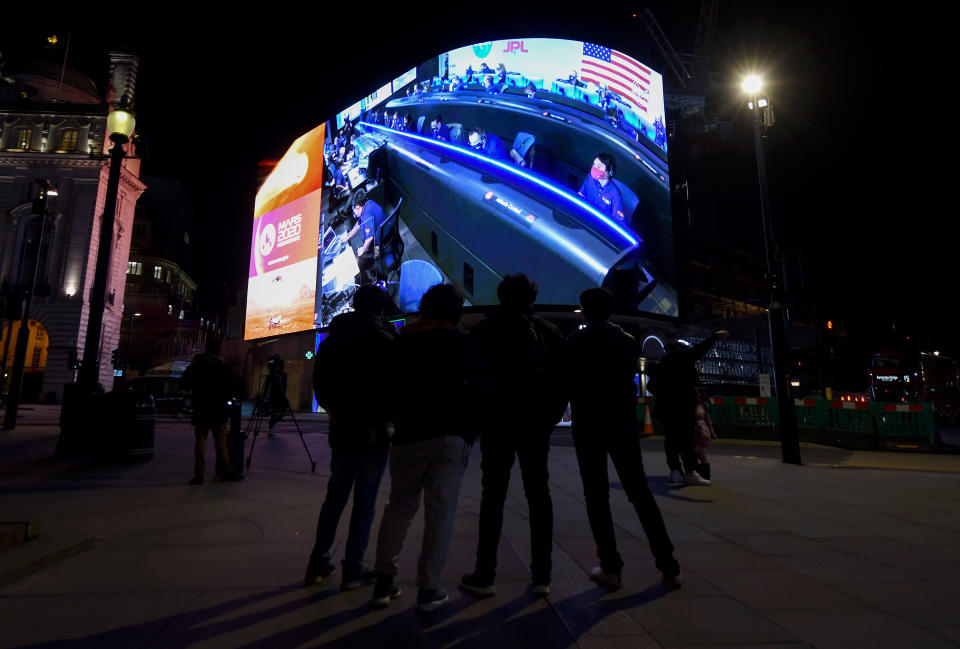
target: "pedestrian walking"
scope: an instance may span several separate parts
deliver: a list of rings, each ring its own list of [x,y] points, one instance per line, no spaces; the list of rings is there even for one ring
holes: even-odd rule
[[[549,438],[554,426],[562,417],[566,408],[559,381],[563,337],[553,325],[535,316],[532,308],[537,296],[537,285],[524,274],[506,275],[498,288],[499,308],[470,332],[477,341],[489,376],[490,388],[486,425],[480,440],[482,455],[482,492],[475,570],[462,578],[461,587],[480,595],[493,595],[497,554],[503,523],[503,512],[513,463],[518,459],[529,511],[532,586],[535,594],[546,595],[550,593],[553,516],[552,502],[548,484],[548,464]]]
[[[730,333],[722,329],[692,347],[678,341],[669,343],[666,348],[666,354],[660,362],[648,368],[646,372],[650,378],[647,387],[654,396],[654,408],[664,427],[665,436],[664,443],[671,484],[684,484],[694,486],[709,486],[711,482],[696,471],[698,462],[693,437],[696,426],[696,388],[700,383],[695,364],[719,340],[726,340]]]
[[[196,355],[181,377],[180,384],[183,389],[191,391],[192,415],[191,419],[195,432],[195,452],[194,475],[189,484],[198,485],[204,482],[206,441],[208,432],[212,433],[216,457],[215,473],[222,479],[230,478],[231,469],[226,439],[229,410],[228,402],[233,397],[236,387],[236,376],[219,356],[220,341],[212,337],[207,339],[204,353]]]
[[[388,392],[392,368],[390,356],[396,329],[382,316],[389,297],[380,288],[371,285],[358,288],[353,298],[353,312],[340,314],[331,321],[327,338],[319,345],[315,359],[313,381],[316,399],[329,415],[330,474],[326,495],[318,517],[315,543],[308,562],[304,582],[308,586],[324,579],[335,572],[331,551],[340,518],[352,491],[353,503],[342,568],[341,591],[351,590],[375,581],[375,572],[364,567],[363,561],[375,513],[377,494],[387,461],[392,427],[389,417],[387,400],[382,396]]]
[[[434,610],[450,599],[440,587],[440,579],[447,557],[460,488],[477,428],[478,413],[482,405],[484,383],[480,357],[472,338],[457,330],[464,297],[453,285],[438,285],[429,289],[421,299],[418,321],[405,326],[394,345],[393,364],[404,371],[403,379],[396,382],[394,413],[395,432],[390,457],[391,490],[378,534],[375,569],[378,573],[372,600],[373,606],[386,606],[402,592],[396,582],[399,558],[410,525],[419,508],[422,493],[425,512],[423,539],[417,570],[417,609],[426,612]]]
[[[634,507],[645,533],[657,567],[666,585],[677,588],[681,583],[682,575],[660,511],[646,481],[636,422],[636,387],[634,382],[640,350],[636,339],[609,321],[613,304],[613,294],[602,288],[592,288],[581,293],[580,304],[588,326],[568,337],[566,355],[569,372],[568,387],[570,391],[573,439],[581,476],[588,516],[600,563],[591,573],[591,578],[602,586],[614,589],[621,587],[623,561],[617,547],[609,500],[608,456],[612,461],[628,499]]]
[[[696,391],[696,403],[695,410],[696,422],[694,434],[694,449],[698,462],[696,470],[699,475],[706,480],[711,480],[710,466],[706,453],[710,440],[716,437],[710,413],[711,403],[706,391],[702,386],[697,386]]]

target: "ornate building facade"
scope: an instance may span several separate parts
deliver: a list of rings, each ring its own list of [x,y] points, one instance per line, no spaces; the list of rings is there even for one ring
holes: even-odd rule
[[[14,331],[11,324],[20,317],[20,305],[32,278],[32,263],[39,244],[39,266],[30,317],[31,340],[45,340],[46,348],[28,357],[22,400],[60,401],[64,384],[75,380],[68,359],[84,347],[109,171],[107,122],[113,96],[132,103],[138,59],[130,54],[110,53],[111,84],[104,96],[90,80],[74,72],[24,64],[20,70],[4,69],[0,85],[0,295],[5,303],[0,352],[4,359],[4,374],[13,363]],[[140,179],[140,159],[127,157],[121,175],[100,350],[99,381],[109,390],[114,380],[110,354],[118,345],[130,245],[136,204],[146,186]],[[48,180],[59,194],[49,197],[44,236],[39,242],[40,217],[34,213],[32,202],[38,195],[37,180]],[[126,144],[128,154],[134,154],[132,145]],[[32,366],[35,357],[43,360]]]

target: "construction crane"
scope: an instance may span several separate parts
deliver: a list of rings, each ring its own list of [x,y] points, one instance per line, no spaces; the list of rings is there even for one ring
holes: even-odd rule
[[[694,116],[702,118],[706,117],[706,96],[709,90],[709,69],[719,7],[719,0],[702,0],[699,15],[694,50],[692,54],[682,54],[677,52],[664,31],[649,8],[634,13],[634,17],[638,18],[663,56],[666,67],[673,76],[668,75],[665,81],[672,80],[673,89],[666,88],[665,101],[668,109],[678,110],[682,119]],[[715,117],[709,121],[713,127],[716,121]]]

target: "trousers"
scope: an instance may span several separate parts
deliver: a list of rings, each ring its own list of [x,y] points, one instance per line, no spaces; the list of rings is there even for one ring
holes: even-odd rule
[[[553,508],[549,489],[548,458],[550,429],[511,429],[488,432],[481,436],[482,462],[482,493],[476,561],[476,574],[493,582],[497,561],[497,551],[502,532],[504,508],[511,472],[515,459],[519,460],[525,495],[528,503],[531,540],[531,572],[534,583],[550,584],[552,564]]]
[[[223,476],[230,475],[230,462],[226,442],[227,422],[219,424],[195,424],[195,464],[194,473],[202,475],[205,471],[205,464],[206,441],[208,431],[212,431],[216,457],[216,474]]]
[[[673,555],[673,548],[659,508],[648,486],[644,470],[640,445],[635,423],[579,417],[575,408],[572,413],[572,430],[576,454],[583,484],[584,496],[590,525],[603,572],[620,574],[623,562],[617,548],[609,500],[608,456],[612,461],[623,488],[638,516],[657,566],[664,574],[673,575],[680,569]]]
[[[425,512],[423,540],[418,562],[416,584],[420,589],[437,589],[449,550],[460,488],[469,458],[470,446],[461,436],[446,436],[408,444],[395,444],[390,451],[391,490],[378,534],[375,570],[382,575],[397,576],[398,562],[411,522],[419,509],[422,493]]]
[[[342,568],[345,576],[360,575],[363,570],[363,559],[368,543],[375,512],[377,495],[388,457],[388,446],[384,444],[376,449],[358,450],[346,448],[331,448],[331,473],[328,483],[326,496],[318,517],[315,543],[310,558],[310,564],[317,565],[329,558],[339,521],[352,491],[353,503]]]

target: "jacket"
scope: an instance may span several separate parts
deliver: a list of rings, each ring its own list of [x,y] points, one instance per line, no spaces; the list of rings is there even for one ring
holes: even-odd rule
[[[212,354],[203,353],[195,356],[183,374],[180,380],[181,387],[192,391],[191,399],[192,405],[192,422],[196,425],[216,426],[226,423],[228,416],[227,401],[233,397],[236,389],[236,378],[234,374],[221,358]]]
[[[393,367],[391,361],[392,343],[397,334],[395,328],[382,317],[355,312],[340,314],[331,321],[328,336],[319,346],[314,360],[313,385],[317,401],[330,415],[330,430],[329,441],[331,448],[343,447],[360,450],[388,442],[392,431],[389,415],[389,390]]]
[[[500,307],[470,331],[482,354],[490,385],[491,410],[499,422],[507,421],[552,427],[563,415],[566,408],[566,399],[562,389],[561,369],[564,340],[559,331],[550,323],[532,314],[519,313]]]
[[[472,338],[456,329],[453,325],[429,320],[420,320],[404,327],[394,344],[393,364],[397,371],[392,377],[394,388],[393,412],[395,425],[394,444],[407,444],[450,435],[463,437],[468,443],[472,443],[480,431],[478,420],[486,392],[486,383],[482,359]]]

